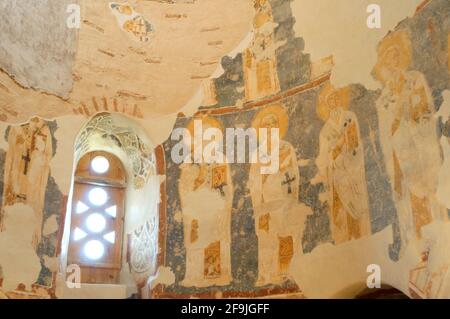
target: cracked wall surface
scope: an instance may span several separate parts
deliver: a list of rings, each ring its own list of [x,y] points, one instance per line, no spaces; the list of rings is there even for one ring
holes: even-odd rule
[[[143,297],[178,298],[288,297],[303,298],[352,297],[365,288],[368,264],[378,264],[382,270],[382,282],[416,298],[450,298],[449,261],[446,245],[449,233],[450,87],[450,6],[447,0],[407,1],[381,1],[383,28],[370,31],[366,25],[366,2],[360,0],[343,5],[333,1],[284,0],[218,1],[214,7],[207,1],[113,1],[81,1],[84,17],[76,42],[65,39],[67,53],[59,52],[60,45],[41,46],[30,55],[30,48],[12,49],[0,41],[0,61],[6,72],[0,73],[0,130],[5,137],[0,143],[1,219],[6,226],[19,208],[34,215],[20,241],[26,257],[40,261],[31,281],[8,265],[0,274],[18,284],[25,284],[30,297],[54,296],[55,286],[65,284],[56,280],[59,250],[66,199],[70,194],[76,140],[97,113],[116,113],[143,128],[127,137],[128,155],[138,172],[150,149],[136,149],[132,141],[149,140],[146,144],[156,146],[151,182],[130,198],[131,226],[126,229],[131,241],[131,275],[124,269],[128,284],[136,280]],[[279,173],[268,176],[261,175],[257,164],[221,163],[203,164],[175,163],[170,154],[177,142],[169,136],[176,128],[191,128],[194,119],[216,128],[260,128],[275,122],[281,133]],[[64,62],[56,64],[73,80],[65,101],[62,93],[43,94],[37,83],[48,85],[63,75],[49,77],[26,66],[32,57],[43,60],[39,53],[51,61],[60,53]],[[25,39],[32,20],[24,23],[23,30],[13,23],[19,13],[32,17],[32,8],[12,0],[2,7],[17,12],[0,23],[1,37]],[[155,199],[159,190],[158,217],[154,208],[142,210],[142,202]],[[68,32],[61,25],[46,36],[57,38]],[[12,234],[0,230],[0,244]],[[54,5],[46,2],[45,10],[56,10]],[[104,142],[88,142],[93,149]],[[22,74],[23,79],[9,77],[12,73]],[[108,128],[105,135],[114,139],[114,133]],[[29,192],[28,184],[41,185]],[[73,43],[77,48],[75,60],[72,55]],[[56,69],[37,64],[49,72]],[[144,219],[151,212],[153,219]]]
[[[12,1],[3,1],[0,5],[0,27],[2,31],[0,37],[0,68],[7,73],[22,87],[31,88],[63,98],[68,98],[73,86],[72,69],[76,53],[77,43],[76,30],[66,27],[66,20],[68,19],[67,8],[69,4],[76,4],[76,1],[68,0],[48,0],[34,2]]]

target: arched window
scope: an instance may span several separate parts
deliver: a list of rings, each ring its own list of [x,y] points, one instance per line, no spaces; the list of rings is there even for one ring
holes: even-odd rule
[[[81,283],[108,283],[113,284],[118,282],[121,268],[125,198],[126,179],[124,166],[116,156],[105,152],[91,152],[82,157],[78,163],[75,173],[75,177],[73,189],[70,234],[68,254],[68,265],[75,264],[81,267]]]

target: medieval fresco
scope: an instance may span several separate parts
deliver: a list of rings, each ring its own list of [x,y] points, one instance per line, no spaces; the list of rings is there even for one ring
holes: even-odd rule
[[[438,119],[435,115],[436,109],[427,80],[421,72],[409,69],[411,62],[411,45],[408,31],[400,30],[391,34],[383,40],[379,47],[379,64],[375,67],[377,76],[383,84],[383,89],[377,103],[383,152],[386,165],[394,192],[394,197],[400,222],[402,241],[406,244],[412,236],[421,239],[421,228],[436,219],[447,216],[446,208],[434,198],[437,190],[440,168],[442,164],[441,151],[437,130]]]
[[[186,253],[186,270],[184,278],[181,284],[185,286],[211,286],[216,285],[221,286],[230,284],[231,278],[231,248],[230,243],[231,225],[232,187],[230,170],[227,164],[214,161],[208,163],[193,164],[186,163],[181,166],[179,185],[179,194],[182,207],[183,230]],[[205,131],[210,127],[221,128],[220,122],[210,118],[201,119]],[[187,126],[193,135],[194,125],[191,121]]]
[[[46,122],[38,118],[33,118],[28,125],[11,128],[8,133],[8,138],[9,148],[5,162],[4,197],[3,202],[5,206],[11,206],[17,203],[24,203],[30,205],[33,209],[36,215],[37,225],[33,237],[33,244],[36,248],[42,237],[43,210],[45,202],[45,194],[50,171],[50,160],[53,155],[53,145],[50,130]]]
[[[333,240],[337,244],[364,236],[370,235],[371,231],[367,185],[365,173],[364,147],[361,138],[359,123],[355,113],[349,110],[350,88],[336,90],[329,85],[324,87],[320,94],[317,109],[318,115],[325,123],[321,130],[319,138],[320,152],[315,162],[319,172],[318,178],[315,182],[322,180],[328,193],[328,200],[331,232]]]
[[[75,151],[79,154],[84,154],[91,148],[90,139],[94,136],[98,136],[102,139],[111,141],[121,149],[122,149],[129,158],[132,163],[133,178],[133,182],[136,189],[142,189],[151,175],[155,173],[155,160],[153,150],[138,135],[127,127],[122,127],[116,123],[109,113],[101,113],[90,120],[80,134],[75,146]]]
[[[214,188],[214,182],[207,182],[210,202],[187,200],[187,196],[196,196],[196,185],[213,175],[214,165],[207,169],[195,164],[174,164],[169,156],[175,142],[169,139],[165,144],[167,171],[167,221],[166,264],[175,274],[175,283],[165,288],[168,295],[202,295],[217,291],[230,295],[237,291],[251,291],[250,296],[257,295],[262,288],[277,289],[286,292],[293,288],[291,261],[296,255],[312,253],[316,247],[326,243],[334,245],[356,242],[391,227],[393,241],[385,249],[393,262],[398,261],[411,242],[421,241],[423,226],[448,221],[448,207],[436,195],[445,170],[442,143],[447,143],[448,112],[440,117],[438,112],[443,101],[442,92],[450,86],[447,62],[441,55],[448,54],[448,34],[450,20],[442,15],[434,15],[442,6],[449,10],[442,1],[432,1],[412,18],[405,20],[381,41],[378,47],[378,59],[372,74],[381,86],[381,90],[368,90],[359,83],[336,89],[329,80],[330,58],[324,59],[321,66],[313,64],[303,52],[302,39],[294,38],[289,31],[291,15],[284,1],[255,1],[254,35],[249,47],[233,59],[223,59],[224,74],[213,82],[213,89],[207,88],[213,102],[203,105],[201,114],[217,127],[237,127],[245,129],[253,127],[277,127],[280,134],[280,168],[277,174],[262,175],[257,164],[225,164],[224,195]],[[192,246],[199,242],[204,228],[210,229],[208,239],[198,250],[195,282],[188,283],[187,278],[193,278]],[[212,268],[222,281],[213,281],[202,261],[209,258],[215,262]],[[195,118],[180,115],[174,128],[188,127]],[[211,237],[218,222],[226,224],[219,229],[226,232],[222,237]],[[230,264],[223,256],[224,241],[232,252]],[[433,32],[433,50],[423,42],[428,41],[425,32]],[[422,49],[435,58],[431,64],[424,61]],[[427,21],[433,21],[434,28],[428,31],[420,26]],[[211,211],[221,212],[220,207],[227,208],[213,219],[206,220]],[[291,69],[302,70],[302,77],[293,79]],[[301,61],[287,57],[286,50],[302,57]],[[192,170],[190,182],[185,180],[186,170]],[[219,274],[231,266],[231,276]],[[448,192],[448,188],[441,186],[442,192]],[[415,269],[411,276],[419,277]],[[301,292],[301,284],[295,288]]]
[[[442,117],[443,126],[442,131],[442,136],[440,142],[442,148],[443,154],[443,163],[439,175],[439,184],[437,193],[437,197],[440,202],[450,211],[450,199],[447,194],[447,190],[449,189],[450,185],[450,119],[450,91],[444,91],[444,101],[438,114]]]
[[[50,167],[50,162],[56,152],[57,143],[54,134],[57,129],[56,122],[49,122],[36,117],[31,119],[29,123],[17,126],[10,126],[6,131],[5,139],[9,146],[3,161],[3,193],[0,223],[1,227],[0,233],[5,245],[11,238],[13,230],[17,226],[9,219],[16,220],[21,217],[15,216],[22,211],[31,215],[26,223],[27,227],[32,230],[31,234],[24,235],[26,231],[22,229],[17,235],[22,237],[14,239],[26,251],[25,255],[34,256],[38,266],[37,271],[29,271],[30,276],[36,277],[23,288],[30,292],[40,289],[53,289],[56,272],[53,259],[58,256],[58,238],[59,226],[64,199],[51,174]],[[2,259],[3,262],[10,264],[15,259]],[[5,281],[10,280],[5,273]],[[15,266],[9,270],[17,270]],[[22,282],[15,282],[16,286]],[[46,295],[52,292],[47,290]]]
[[[112,12],[115,16],[119,25],[123,31],[127,33],[131,37],[132,37],[137,41],[144,42],[148,42],[152,31],[153,31],[153,27],[142,15],[135,12],[133,8],[130,4],[126,3],[110,3],[110,7]]]
[[[274,35],[276,24],[274,20],[270,1],[264,0],[259,1],[255,1],[255,17],[253,23],[254,32],[255,32],[253,41],[250,47],[243,53],[245,85],[245,96],[246,100],[251,100],[263,97],[276,93],[280,91],[280,86],[277,72],[275,70],[277,66],[276,57],[276,51],[281,42],[277,42]]]
[[[450,292],[449,279],[449,265],[444,265],[435,271],[430,271],[428,268],[428,257],[429,252],[424,252],[420,263],[414,268],[409,271],[409,284],[408,286],[411,296],[416,299],[429,299],[446,298]]]
[[[366,270],[366,261],[388,265],[392,282],[414,298],[449,298],[450,230],[450,8],[448,0],[427,0],[376,43],[371,74],[366,74],[377,85],[355,83],[339,86],[332,69],[343,64],[334,55],[314,57],[295,28],[296,21],[291,0],[217,0],[217,16],[207,16],[214,6],[207,1],[185,0],[124,1],[112,2],[105,0],[83,3],[87,16],[78,32],[80,49],[72,62],[72,37],[66,42],[72,87],[46,85],[32,72],[29,84],[16,69],[20,89],[8,73],[0,73],[0,121],[26,121],[16,125],[6,124],[0,157],[0,297],[55,297],[56,275],[62,265],[58,259],[64,239],[62,229],[67,198],[73,181],[61,172],[55,174],[55,158],[68,162],[56,166],[69,172],[73,161],[92,151],[116,152],[127,170],[125,228],[122,266],[119,286],[135,286],[140,296],[159,298],[197,298],[308,297],[305,276],[322,280],[313,285],[326,287],[329,274],[314,272],[322,261],[334,270],[348,267],[334,260],[336,256]],[[31,100],[43,107],[46,120],[24,111]],[[61,122],[71,134],[69,141],[54,138]],[[68,65],[64,65],[55,78],[66,79]],[[36,90],[27,90],[27,86],[55,93],[44,97]],[[174,150],[183,150],[181,162],[174,158]],[[62,143],[74,153],[61,155]],[[16,272],[27,274],[19,279],[9,274]],[[184,131],[178,139],[169,133]],[[355,277],[342,271],[343,279]],[[228,10],[234,5],[240,16]],[[187,134],[195,139],[180,140]],[[245,150],[244,158],[239,157],[239,150]],[[275,161],[276,170],[267,171]]]
[[[253,215],[255,222],[255,231],[258,238],[258,275],[257,286],[264,286],[268,284],[280,284],[287,279],[288,271],[294,254],[301,251],[301,244],[306,218],[311,212],[307,206],[299,202],[299,183],[300,179],[297,154],[292,144],[284,138],[288,130],[289,122],[287,111],[282,105],[273,105],[263,109],[256,113],[252,123],[254,128],[279,128],[280,132],[279,151],[279,170],[273,174],[261,174],[260,168],[262,164],[258,162],[251,165],[247,185],[252,199]],[[270,144],[272,139],[268,137],[267,141],[262,141]],[[263,147],[264,150],[273,151],[268,147]]]

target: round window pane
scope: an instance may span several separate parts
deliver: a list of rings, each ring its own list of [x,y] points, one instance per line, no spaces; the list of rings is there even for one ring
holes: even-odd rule
[[[107,201],[108,196],[105,190],[101,188],[95,188],[91,190],[88,195],[89,200],[92,204],[96,206],[100,206],[104,205]]]
[[[109,162],[105,157],[101,156],[98,156],[94,158],[91,163],[91,166],[94,171],[95,172],[99,174],[103,174],[107,172],[108,171],[110,166]]]
[[[93,213],[88,217],[86,221],[86,225],[89,230],[94,233],[99,233],[101,232],[105,229],[106,225],[106,221],[104,217],[101,214],[97,213]]]
[[[84,247],[84,253],[86,257],[92,260],[97,260],[103,257],[105,250],[104,246],[100,241],[96,240],[90,240],[92,241],[87,242],[85,246]]]

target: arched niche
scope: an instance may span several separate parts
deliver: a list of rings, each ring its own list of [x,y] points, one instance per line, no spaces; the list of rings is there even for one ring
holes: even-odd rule
[[[101,113],[90,119],[81,130],[76,139],[74,149],[74,164],[72,178],[74,183],[76,169],[86,161],[89,155],[99,151],[114,155],[123,165],[126,181],[124,223],[124,236],[122,251],[122,265],[118,285],[126,288],[126,297],[136,293],[139,295],[149,277],[155,275],[157,263],[159,219],[158,212],[160,197],[160,189],[159,180],[156,170],[156,161],[154,146],[143,128],[125,116],[119,114]],[[73,182],[65,218],[61,255],[61,270],[64,277],[67,272],[68,248],[70,240],[71,216],[73,209]],[[107,298],[111,296],[106,292]],[[94,295],[98,298],[102,296]]]

